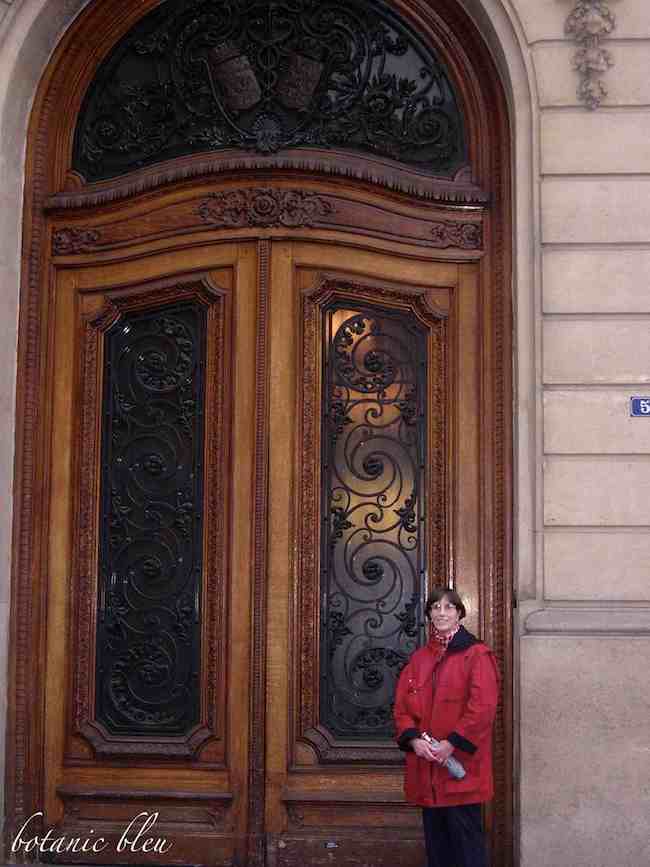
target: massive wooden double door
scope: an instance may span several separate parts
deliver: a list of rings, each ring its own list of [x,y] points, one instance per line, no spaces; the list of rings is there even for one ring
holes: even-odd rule
[[[267,865],[420,865],[422,844],[417,813],[402,802],[402,760],[390,737],[390,701],[400,665],[426,634],[421,611],[428,586],[450,580],[466,596],[469,626],[493,645],[503,665],[504,685],[496,732],[496,799],[488,816],[495,867],[511,865],[512,767],[510,620],[511,589],[511,368],[509,135],[505,95],[483,38],[456,0],[295,4],[98,0],[87,4],[60,42],[37,90],[28,137],[19,350],[7,779],[7,838],[29,820],[27,835],[52,828],[63,841],[105,839],[101,851],[42,851],[60,862]],[[134,841],[144,813],[157,820]]]
[[[468,627],[503,645],[505,618],[494,621],[496,536],[495,507],[500,497],[488,456],[495,453],[493,388],[498,349],[493,342],[494,300],[481,273],[481,252],[441,251],[334,230],[222,228],[159,238],[168,216],[136,204],[126,214],[99,216],[93,230],[55,226],[50,307],[48,436],[44,459],[47,514],[43,523],[46,603],[43,823],[59,836],[106,841],[92,862],[177,863],[221,865],[420,864],[419,814],[403,803],[401,757],[389,738],[390,698],[400,664],[424,636],[420,609],[429,585],[452,580],[468,601]],[[499,750],[497,815],[489,815],[498,857],[507,860],[508,748]],[[356,609],[331,584],[340,545],[353,552],[348,577],[357,588]],[[395,455],[381,430],[397,421],[412,458],[395,486]],[[401,534],[403,568],[387,557],[374,533],[392,523]],[[352,482],[331,481],[339,441],[346,436]],[[201,190],[180,195],[164,207],[195,209]],[[354,380],[357,404],[333,379],[335,369]],[[383,477],[383,491],[370,506],[359,501]],[[87,862],[89,856],[68,851],[58,860]],[[396,363],[404,380],[391,399]]]

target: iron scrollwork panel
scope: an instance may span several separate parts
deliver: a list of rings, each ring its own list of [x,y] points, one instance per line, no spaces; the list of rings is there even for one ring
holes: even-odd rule
[[[321,636],[320,723],[338,739],[386,739],[392,736],[391,709],[396,678],[411,653],[424,639],[423,601],[426,590],[427,536],[426,532],[427,374],[427,328],[409,313],[335,302],[324,310],[323,353],[321,507]]]
[[[118,177],[130,171],[184,155],[235,149],[269,155],[286,148],[343,148],[374,154],[414,166],[433,176],[452,178],[467,161],[466,133],[453,85],[432,48],[424,43],[409,25],[377,0],[176,0],[158,5],[131,29],[103,62],[83,101],[75,134],[72,166],[90,182]]]
[[[99,587],[96,656],[96,720],[111,734],[132,736],[185,734],[200,721],[200,619],[203,521],[202,509],[204,422],[204,369],[206,346],[206,307],[197,303],[185,302],[151,311],[126,313],[105,335],[101,481]]]

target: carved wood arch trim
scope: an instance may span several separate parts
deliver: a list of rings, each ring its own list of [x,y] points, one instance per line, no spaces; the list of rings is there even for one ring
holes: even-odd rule
[[[55,208],[90,206],[136,195],[163,185],[214,175],[229,176],[243,172],[273,170],[308,172],[312,174],[337,175],[433,201],[467,203],[486,203],[491,186],[486,155],[486,138],[491,122],[485,87],[473,71],[477,56],[488,53],[464,14],[456,9],[456,0],[447,0],[444,12],[423,0],[395,0],[386,6],[392,16],[417,34],[423,45],[430,45],[442,68],[450,77],[466,130],[467,164],[456,169],[449,177],[433,174],[420,165],[402,163],[396,158],[318,144],[302,149],[288,146],[276,153],[249,154],[243,149],[226,149],[220,154],[205,150],[156,163],[107,180],[88,183],[72,165],[75,126],[96,71],[120,40],[160,4],[160,0],[145,0],[136,7],[127,0],[116,0],[111,4],[94,3],[81,13],[61,41],[44,79],[44,90],[55,99],[58,110],[47,119],[48,177],[46,207]],[[147,93],[132,98],[147,102]],[[455,20],[454,27],[447,24],[447,17]],[[46,131],[41,124],[40,135]]]

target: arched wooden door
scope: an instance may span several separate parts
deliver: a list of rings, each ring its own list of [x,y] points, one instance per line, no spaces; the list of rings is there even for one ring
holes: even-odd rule
[[[509,305],[504,120],[494,72],[481,87],[453,28],[423,8],[402,19],[381,4],[331,5],[329,18],[315,5],[248,3],[238,29],[223,37],[225,2],[162,3],[93,5],[67,36],[43,83],[31,135],[25,295],[21,323],[22,418],[18,444],[19,514],[14,576],[14,703],[8,760],[11,842],[53,829],[41,857],[62,862],[240,865],[420,864],[422,847],[418,813],[403,803],[401,756],[391,740],[390,707],[395,679],[408,654],[425,639],[422,606],[429,586],[450,580],[468,599],[469,627],[493,643],[503,663],[505,684],[497,734],[497,798],[487,814],[496,864],[510,864],[511,774]],[[437,156],[447,178],[425,170],[436,150],[397,149],[395,127],[378,120],[401,101],[401,124],[431,124],[434,111],[461,124]],[[329,109],[365,68],[364,116]],[[314,116],[309,139],[298,141],[313,94],[328,93],[329,128]],[[302,34],[267,80],[274,38],[291,30]],[[331,30],[352,34],[348,54],[324,49]],[[175,114],[174,99],[162,100],[159,89],[184,93],[186,115]],[[414,62],[431,91],[414,101]],[[218,104],[221,128],[205,112]]]

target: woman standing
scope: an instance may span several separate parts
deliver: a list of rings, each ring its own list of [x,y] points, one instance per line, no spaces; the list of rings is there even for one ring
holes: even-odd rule
[[[431,638],[428,644],[414,653],[401,674],[397,687],[394,712],[398,745],[406,751],[405,793],[407,801],[422,807],[428,867],[487,867],[487,858],[481,822],[481,804],[493,796],[492,761],[492,729],[498,698],[498,669],[493,653],[459,623],[467,613],[460,597],[454,590],[437,588],[426,602],[425,613],[432,626]],[[444,764],[452,754],[467,771],[463,779],[454,779]],[[435,747],[423,737],[423,733],[440,742]]]

